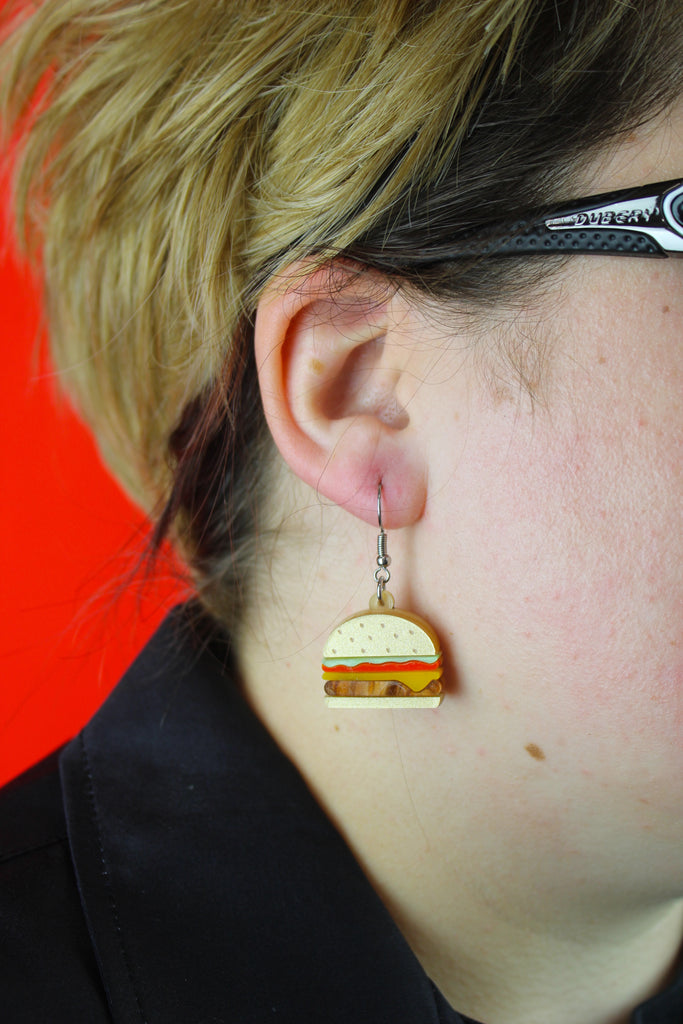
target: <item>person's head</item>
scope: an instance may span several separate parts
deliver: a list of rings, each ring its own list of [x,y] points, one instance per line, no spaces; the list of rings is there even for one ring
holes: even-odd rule
[[[557,268],[551,260],[453,259],[465,236],[493,223],[511,224],[528,211],[578,194],[600,154],[656,115],[679,92],[683,71],[680,7],[674,0],[636,4],[529,0],[315,3],[153,0],[119,3],[47,0],[4,49],[5,107],[10,125],[23,116],[30,123],[18,187],[20,219],[44,265],[46,305],[53,353],[66,387],[99,439],[104,455],[124,483],[159,523],[157,538],[170,531],[177,538],[208,605],[232,627],[250,596],[268,534],[282,526],[268,489],[277,494],[277,456],[263,415],[254,349],[254,323],[260,300],[273,281],[286,280],[295,290],[312,275],[334,303],[349,303],[347,284],[379,302],[398,292],[446,316],[464,314],[477,336],[478,357],[493,388],[542,392],[546,352],[523,331],[506,332],[507,343],[489,341],[491,323],[514,320],[513,310]],[[386,480],[386,505],[390,518],[399,498]]]
[[[219,3],[214,0],[48,0],[4,48],[8,123],[29,119],[18,182],[19,217],[44,265],[47,318],[56,363],[115,472],[156,520],[156,541],[169,534],[179,542],[207,607],[235,634],[246,690],[278,738],[344,818],[378,819],[393,837],[365,847],[400,891],[399,847],[417,875],[426,861],[409,809],[421,803],[437,815],[441,870],[423,871],[421,892],[448,876],[503,914],[514,881],[519,912],[563,921],[583,941],[586,914],[629,903],[651,908],[680,893],[683,475],[682,371],[683,261],[610,256],[492,257],[485,247],[531,213],[581,197],[683,177],[683,34],[679,0],[485,0]],[[370,597],[377,490],[380,481],[398,604],[428,618],[443,642],[446,700],[437,713],[379,714],[371,725],[326,714],[317,668],[327,630]],[[258,661],[277,660],[277,681]]]

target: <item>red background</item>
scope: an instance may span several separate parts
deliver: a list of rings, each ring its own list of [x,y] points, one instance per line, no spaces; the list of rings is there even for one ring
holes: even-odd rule
[[[53,377],[39,356],[39,313],[35,290],[6,243],[0,249],[0,334],[3,354],[0,381],[0,573],[0,782],[7,780],[72,736],[96,709],[167,610],[184,591],[169,564],[158,567],[153,578],[135,568],[148,543],[143,519],[103,468],[91,439],[62,399],[58,398]]]

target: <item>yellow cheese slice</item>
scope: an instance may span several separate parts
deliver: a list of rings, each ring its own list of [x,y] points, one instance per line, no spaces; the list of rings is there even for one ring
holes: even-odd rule
[[[412,671],[403,673],[397,672],[379,672],[363,671],[355,677],[353,673],[345,672],[328,672],[324,671],[322,677],[324,681],[331,680],[347,680],[358,678],[371,681],[390,681],[398,678],[415,692],[419,692],[433,680],[438,680],[442,674],[442,667],[436,669]]]

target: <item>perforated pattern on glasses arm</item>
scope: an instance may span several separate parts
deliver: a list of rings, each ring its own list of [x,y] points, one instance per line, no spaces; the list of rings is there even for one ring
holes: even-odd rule
[[[596,253],[654,257],[683,256],[683,181],[677,180],[647,185],[638,189],[627,189],[574,201],[537,219],[518,222],[504,235],[493,239],[479,250],[482,254],[496,256],[554,253]]]

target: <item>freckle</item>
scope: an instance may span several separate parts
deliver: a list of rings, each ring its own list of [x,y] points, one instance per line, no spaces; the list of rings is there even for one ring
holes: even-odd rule
[[[334,726],[334,730],[337,732],[341,731],[340,730],[340,728],[338,724],[335,724]]]
[[[602,365],[606,364],[607,360],[608,359],[604,356],[602,355],[598,357],[598,364]]]
[[[321,375],[324,373],[325,367],[324,363],[320,360],[316,358],[311,358],[309,364],[309,368],[311,372],[317,375]]]
[[[545,755],[541,748],[537,744],[533,743],[529,743],[525,748],[531,757],[535,759],[540,761],[545,760]]]
[[[664,305],[662,308],[662,313],[665,314],[669,313],[670,312],[670,308],[668,305]]]

